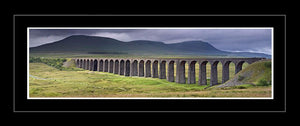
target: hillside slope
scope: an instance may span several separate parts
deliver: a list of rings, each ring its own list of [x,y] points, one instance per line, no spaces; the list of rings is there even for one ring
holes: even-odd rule
[[[45,44],[40,46],[30,48],[30,51],[33,52],[87,52],[104,51],[102,52],[109,51],[120,50],[125,44],[121,41],[115,39],[104,37],[99,37],[80,35],[74,35],[52,43]]]
[[[229,87],[236,86],[244,84],[261,85],[270,85],[272,80],[271,61],[269,60],[262,60],[249,65],[249,66],[244,69],[234,76],[235,77],[231,79],[227,81],[227,82],[215,87]]]

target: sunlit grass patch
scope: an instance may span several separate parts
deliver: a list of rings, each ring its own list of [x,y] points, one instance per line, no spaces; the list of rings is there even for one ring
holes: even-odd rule
[[[267,86],[261,87],[246,85],[235,88],[230,88],[225,90],[219,89],[204,89],[208,86],[200,86],[197,84],[179,84],[174,82],[170,82],[165,79],[138,77],[128,77],[122,76],[115,74],[102,72],[83,70],[79,71],[75,70],[59,70],[55,68],[42,63],[30,63],[30,69],[29,74],[35,77],[29,77],[29,96],[32,97],[253,97],[263,97],[270,96],[271,88]]]

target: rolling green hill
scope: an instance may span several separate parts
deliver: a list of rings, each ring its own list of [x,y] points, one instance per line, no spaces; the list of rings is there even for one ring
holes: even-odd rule
[[[246,84],[256,85],[261,86],[267,86],[271,85],[272,79],[271,65],[271,61],[269,60],[263,60],[261,61],[256,62],[252,64],[251,64],[237,74],[236,73],[235,77],[229,80],[225,83],[221,85],[217,86],[218,87],[229,87],[241,85]]]

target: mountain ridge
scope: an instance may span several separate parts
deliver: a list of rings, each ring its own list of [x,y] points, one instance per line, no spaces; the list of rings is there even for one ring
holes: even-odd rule
[[[265,54],[261,53],[257,53],[243,52],[242,53],[236,52],[223,51],[216,48],[207,42],[202,41],[198,40],[189,41],[185,41],[177,43],[166,44],[166,43],[158,41],[144,40],[138,40],[130,41],[126,42],[111,38],[107,37],[92,36],[82,35],[73,35],[65,38],[61,40],[53,42],[30,48],[30,53],[43,53],[70,52],[81,53],[98,52],[115,53],[120,54],[125,53],[123,54],[146,55],[185,55],[195,55],[193,56],[202,55],[232,56],[243,57],[265,57],[269,58],[272,56]]]

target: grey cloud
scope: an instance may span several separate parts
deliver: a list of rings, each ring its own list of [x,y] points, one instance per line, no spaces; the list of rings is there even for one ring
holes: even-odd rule
[[[208,42],[217,48],[222,50],[235,51],[248,51],[246,50],[258,51],[262,50],[266,53],[271,54],[271,36],[271,29],[31,29],[30,32],[30,47],[49,42],[51,39],[55,40],[66,37],[72,35],[87,35],[100,36],[111,37],[122,41],[143,40],[161,41],[167,43],[173,43],[192,40],[200,40]],[[40,39],[45,38],[47,39]]]

